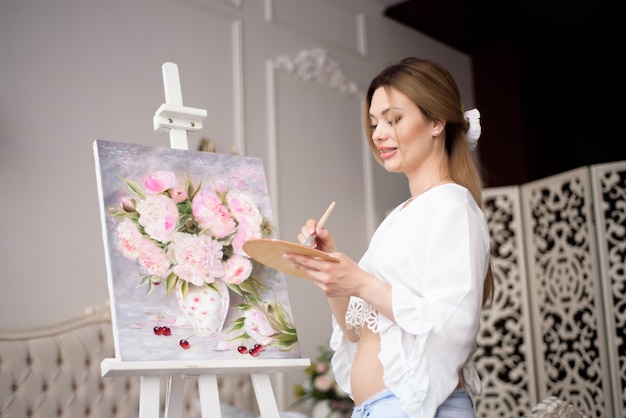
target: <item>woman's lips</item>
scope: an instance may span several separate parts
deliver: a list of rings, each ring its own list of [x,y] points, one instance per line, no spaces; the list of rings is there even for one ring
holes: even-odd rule
[[[379,149],[379,154],[380,158],[384,160],[387,159],[391,158],[395,153],[397,149],[395,148],[383,148]]]

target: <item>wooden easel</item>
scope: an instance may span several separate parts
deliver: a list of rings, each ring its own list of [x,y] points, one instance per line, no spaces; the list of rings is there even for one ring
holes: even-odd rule
[[[131,376],[140,376],[140,399],[139,418],[159,418],[160,410],[160,384],[162,376],[168,376],[166,393],[165,418],[182,418],[183,406],[184,376],[197,376],[202,418],[221,418],[217,376],[227,374],[250,374],[261,416],[265,418],[279,418],[279,413],[270,378],[270,373],[304,369],[310,365],[310,359],[265,359],[233,360],[124,362],[109,358],[102,361],[101,366],[102,377]],[[201,130],[202,120],[206,117],[207,111],[183,106],[182,96],[177,65],[173,63],[164,63],[162,67],[166,102],[159,107],[153,119],[155,131],[169,130],[171,148],[188,150],[187,132]]]

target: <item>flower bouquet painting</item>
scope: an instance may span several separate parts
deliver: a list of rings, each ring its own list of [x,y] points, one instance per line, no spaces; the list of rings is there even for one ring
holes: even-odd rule
[[[300,354],[296,331],[292,316],[284,274],[255,262],[243,250],[243,243],[252,238],[275,238],[275,229],[262,161],[257,158],[96,140],[94,150],[117,360],[124,361],[188,360],[260,358],[299,358]]]

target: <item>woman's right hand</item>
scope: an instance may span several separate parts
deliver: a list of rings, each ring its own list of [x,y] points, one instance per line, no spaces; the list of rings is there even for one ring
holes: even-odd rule
[[[333,238],[330,232],[324,228],[318,229],[317,228],[318,221],[314,219],[309,219],[301,229],[301,231],[298,235],[298,240],[302,245],[311,235],[315,234],[316,238],[313,242],[312,247],[328,253],[336,252],[336,246]]]

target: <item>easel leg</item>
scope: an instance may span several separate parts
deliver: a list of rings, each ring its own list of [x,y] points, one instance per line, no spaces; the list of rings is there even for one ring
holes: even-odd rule
[[[174,375],[169,375],[166,394],[165,414],[165,418],[182,418],[183,405],[184,379],[182,375],[178,374]]]
[[[202,418],[222,418],[220,407],[217,379],[217,376],[213,374],[208,374],[198,376],[199,393],[201,409]]]
[[[160,414],[159,412],[160,404],[160,376],[141,376],[140,383],[140,395],[139,414],[139,418],[158,418]]]
[[[269,374],[265,373],[252,373],[251,377],[257,400],[262,418],[279,418],[279,413],[276,401],[273,393]]]

